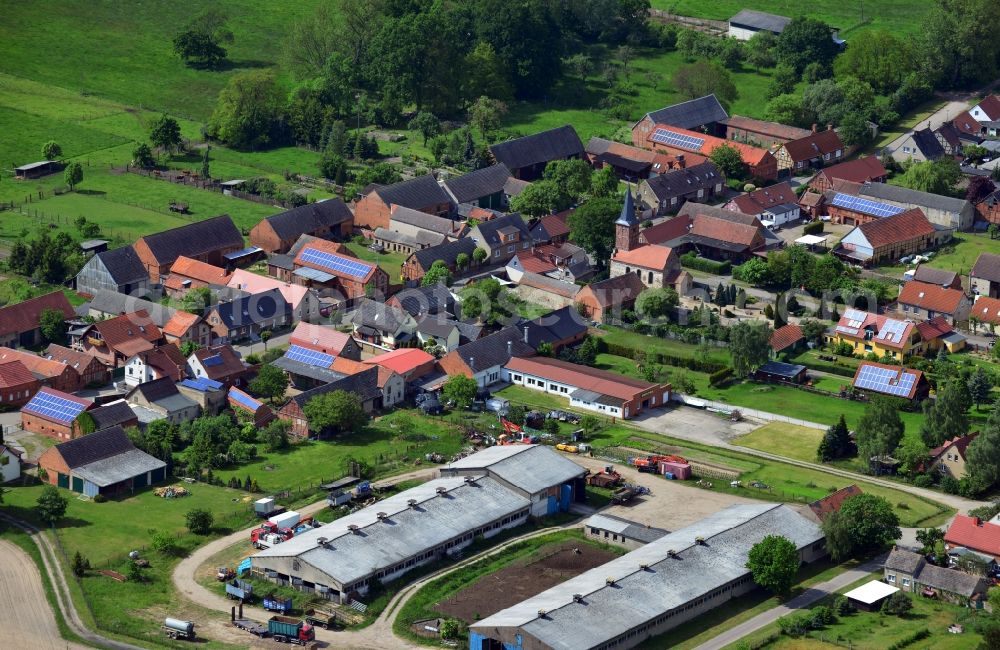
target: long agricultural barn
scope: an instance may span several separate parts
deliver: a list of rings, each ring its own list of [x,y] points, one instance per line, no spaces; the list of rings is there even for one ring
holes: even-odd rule
[[[470,650],[600,650],[630,648],[667,631],[755,588],[746,564],[751,547],[768,535],[783,535],[797,546],[802,562],[812,562],[825,554],[823,534],[817,525],[785,505],[775,504],[734,505],[690,526],[662,537],[470,626]]]
[[[478,536],[488,537],[527,522],[531,501],[487,477],[454,477],[435,479],[260,552],[251,558],[252,574],[307,592],[313,592],[336,602],[345,603],[364,596],[375,582],[388,582],[421,565],[449,556],[471,543]]]
[[[441,477],[466,476],[487,476],[531,501],[531,516],[541,516],[569,510],[571,503],[584,501],[585,495],[585,482],[587,470],[546,446],[516,444],[503,446],[494,446],[456,461],[440,469]]]

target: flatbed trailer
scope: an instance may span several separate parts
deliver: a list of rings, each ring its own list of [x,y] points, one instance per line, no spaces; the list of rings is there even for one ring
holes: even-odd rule
[[[261,638],[267,637],[270,633],[267,626],[263,625],[256,621],[249,619],[235,619],[232,622],[235,627],[244,630]]]

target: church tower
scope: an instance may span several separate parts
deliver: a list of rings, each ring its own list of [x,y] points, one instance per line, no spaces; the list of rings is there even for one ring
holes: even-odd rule
[[[615,250],[621,252],[633,250],[639,246],[638,235],[639,237],[639,224],[636,217],[633,199],[631,192],[631,188],[629,188],[626,193],[625,199],[620,216],[615,223],[616,232],[615,241]]]

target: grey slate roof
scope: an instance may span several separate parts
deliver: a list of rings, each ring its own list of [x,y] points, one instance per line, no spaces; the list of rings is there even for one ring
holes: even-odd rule
[[[373,366],[355,374],[343,376],[329,383],[296,395],[291,399],[301,407],[311,399],[316,396],[339,390],[356,393],[363,402],[374,400],[380,393],[378,385],[378,366]]]
[[[445,187],[457,204],[474,201],[503,191],[507,179],[511,177],[510,172],[506,165],[499,163],[489,167],[483,168],[448,180],[444,182]]]
[[[135,414],[129,406],[124,400],[117,400],[104,405],[88,412],[94,420],[96,425],[96,430],[100,430],[123,424],[132,420],[136,419]]]
[[[952,284],[959,275],[955,272],[924,265],[919,265],[915,271],[913,280],[941,286],[948,286]]]
[[[324,227],[331,227],[353,219],[353,216],[346,204],[340,199],[333,198],[328,200],[303,205],[265,219],[279,237],[284,240],[296,238],[302,234],[312,232]]]
[[[491,249],[502,245],[501,230],[507,228],[513,228],[520,233],[520,241],[530,241],[530,232],[521,215],[515,212],[478,224],[470,234],[469,238],[478,235],[479,243],[488,245]]]
[[[646,544],[669,534],[667,530],[644,525],[625,519],[611,515],[598,513],[593,515],[584,522],[584,528],[595,528],[619,534],[629,539],[633,539]]]
[[[119,425],[110,428],[98,431],[57,445],[56,448],[68,467],[74,469],[97,461],[124,453],[135,448],[123,429]]]
[[[441,468],[441,477],[452,476],[473,471],[493,477],[531,494],[535,494],[585,475],[587,470],[545,445],[498,445],[460,459]]]
[[[690,100],[647,113],[646,117],[657,123],[665,124],[685,129],[694,129],[701,126],[726,120],[729,116],[714,94],[710,94],[702,97]]]
[[[892,551],[887,558],[884,564],[884,569],[900,571],[911,575],[916,574],[920,567],[925,561],[921,554],[898,548]]]
[[[316,366],[282,356],[272,362],[272,365],[291,374],[302,376],[326,383],[336,381],[346,376],[346,375],[328,368],[324,368]]]
[[[922,585],[943,591],[968,597],[978,592],[985,593],[986,589],[985,581],[980,577],[957,570],[929,564],[925,564],[915,579]]]
[[[138,449],[134,448],[116,456],[102,459],[74,469],[74,474],[100,487],[106,487],[164,467],[166,463]]]
[[[466,237],[457,240],[415,251],[412,255],[422,269],[429,270],[434,261],[439,259],[445,262],[450,267],[454,265],[458,255],[464,252],[471,259],[477,245],[471,238]]]
[[[227,247],[244,248],[244,238],[228,215],[223,215],[142,237],[159,263],[171,262],[181,255],[192,257],[220,248]]]
[[[255,567],[268,567],[268,557],[297,557],[300,562],[309,564],[342,584],[348,584],[392,566],[487,524],[528,508],[531,504],[528,500],[488,478],[479,478],[471,484],[461,477],[436,479],[384,499],[373,505],[342,517],[324,526],[306,532],[254,555],[251,561]],[[379,511],[388,515],[385,521],[378,520]],[[326,538],[327,543],[320,547],[318,538]],[[359,528],[355,535],[348,527],[353,525]],[[438,488],[444,488],[445,494],[437,493]],[[416,501],[415,508],[409,505],[410,500]]]
[[[275,288],[261,293],[241,297],[218,305],[217,311],[222,322],[229,328],[241,327],[269,320],[284,312],[288,316],[291,312],[291,306],[284,298],[279,289]]]
[[[444,235],[450,235],[456,230],[456,224],[454,220],[426,213],[410,208],[403,206],[399,206],[392,211],[390,215],[390,224],[394,221]]]
[[[657,198],[661,200],[681,196],[702,189],[711,189],[718,183],[725,183],[725,177],[711,160],[706,162],[683,169],[671,170],[644,181],[649,187]]]
[[[149,278],[149,274],[131,245],[99,253],[95,256],[104,266],[117,284],[129,284]]]
[[[91,310],[114,316],[131,313],[142,310],[147,312],[152,322],[160,328],[164,327],[177,310],[158,303],[112,291],[102,290],[98,292],[88,304]]]
[[[527,330],[526,338],[529,345],[537,350],[538,346],[543,342],[552,343],[568,339],[586,332],[588,328],[586,321],[573,306],[568,306],[550,312],[530,321],[523,321],[516,326],[523,332]]]
[[[866,182],[860,188],[859,195],[876,199],[921,207],[926,207],[951,212],[960,213],[970,204],[964,199],[958,199],[920,191],[884,183],[876,183]]]
[[[378,187],[373,191],[388,205],[395,204],[417,210],[438,204],[451,203],[450,197],[440,186],[432,175],[428,174],[391,185]]]
[[[523,341],[523,333],[515,327],[507,327],[502,330],[466,344],[460,346],[450,353],[458,355],[465,364],[477,372],[491,367],[503,365],[509,361],[512,356],[533,356],[536,351]],[[508,342],[511,344],[508,352]]]
[[[503,164],[511,171],[541,163],[564,159],[574,156],[581,157],[584,152],[584,146],[574,128],[570,124],[553,129],[492,145],[489,148],[496,161]]]
[[[445,285],[441,283],[437,284],[404,289],[393,296],[393,300],[397,302],[401,308],[412,316],[443,313],[454,314],[455,304],[454,297]]]
[[[394,333],[400,329],[409,319],[409,315],[403,310],[384,303],[369,299],[364,299],[358,303],[356,309],[345,317],[346,321],[358,326],[367,326],[383,332]]]
[[[988,253],[981,253],[975,263],[970,274],[972,277],[984,279],[993,282],[1000,282],[1000,255]]]
[[[758,30],[769,31],[779,35],[792,20],[788,17],[747,9],[743,9],[730,19],[729,23],[733,25],[746,27]]]
[[[488,636],[493,628],[514,628],[539,640],[542,645],[558,650],[580,650],[599,647],[668,612],[676,610],[722,586],[749,574],[746,564],[751,547],[768,535],[777,534],[788,538],[800,549],[824,539],[819,527],[787,506],[776,504],[733,505],[692,525],[668,535],[473,624],[470,629]],[[574,602],[573,594],[582,595],[582,602]],[[698,536],[704,539],[704,544],[697,543]],[[544,619],[539,617],[539,611],[545,611]],[[605,583],[610,577],[614,585]]]
[[[937,160],[945,155],[944,149],[934,134],[928,127],[924,129],[915,131],[912,134],[914,143],[923,155],[930,160]]]

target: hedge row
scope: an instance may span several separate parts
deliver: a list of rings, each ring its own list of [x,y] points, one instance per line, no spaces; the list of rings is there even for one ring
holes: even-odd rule
[[[613,343],[607,343],[607,353],[612,355],[625,357],[634,360],[642,354],[645,354],[647,361],[663,365],[678,367],[701,372],[714,373],[727,368],[725,364],[717,362],[698,360],[700,359],[678,357],[662,353],[650,353],[627,346]]]
[[[698,256],[691,251],[681,257],[682,266],[718,275],[726,275],[731,273],[731,262],[727,261],[719,262]]]
[[[709,384],[714,387],[719,386],[723,384],[730,379],[734,372],[731,367],[726,367],[710,374],[709,379]]]
[[[919,641],[927,638],[931,635],[928,629],[924,628],[913,633],[895,643],[888,646],[887,650],[899,650]]]
[[[824,229],[824,223],[821,221],[814,221],[806,224],[803,228],[803,233],[806,235],[813,235],[822,233]]]

